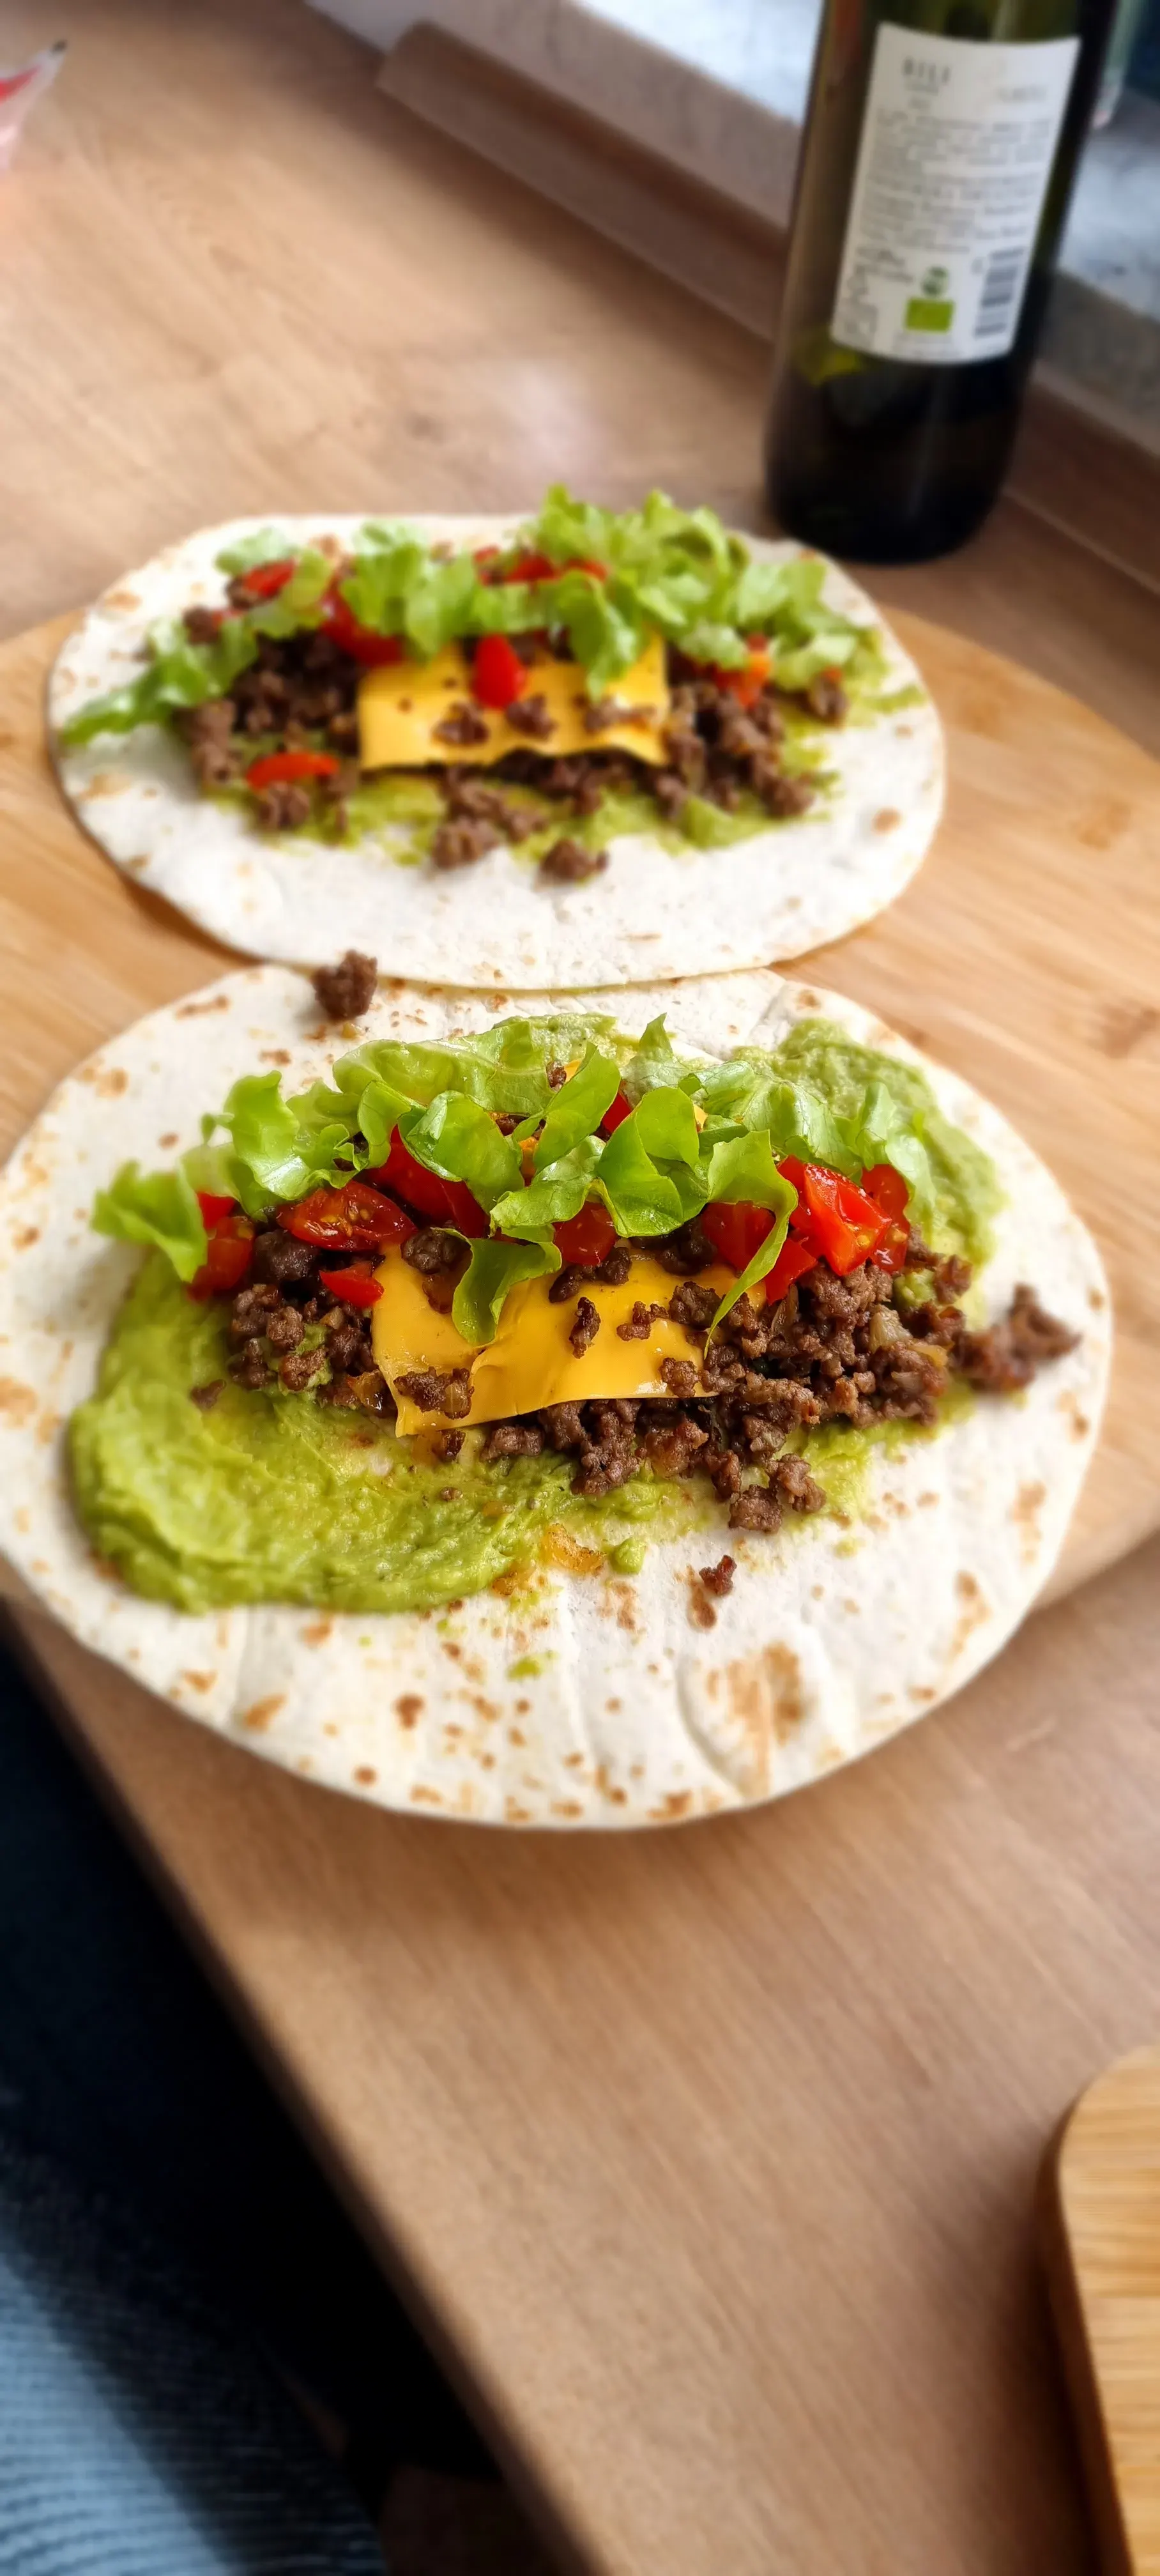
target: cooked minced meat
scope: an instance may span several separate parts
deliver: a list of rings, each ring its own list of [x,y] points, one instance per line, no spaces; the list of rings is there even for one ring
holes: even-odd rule
[[[568,1335],[569,1345],[575,1357],[580,1358],[584,1355],[601,1330],[601,1319],[598,1309],[590,1297],[582,1294],[578,1300],[574,1319]]]
[[[717,1598],[725,1597],[731,1591],[736,1568],[734,1559],[725,1553],[714,1565],[698,1569],[698,1579],[708,1593]]]
[[[677,819],[692,794],[735,812],[745,794],[754,795],[775,819],[803,812],[816,793],[812,780],[784,769],[782,696],[768,686],[744,709],[732,691],[670,650],[671,698],[665,733],[667,764],[659,768],[628,751],[599,748],[601,731],[654,713],[608,695],[584,711],[593,750],[560,757],[549,750],[554,722],[544,696],[533,687],[507,711],[508,721],[528,744],[490,767],[484,781],[469,764],[450,760],[431,772],[444,797],[448,816],[431,837],[431,862],[440,871],[470,866],[501,842],[516,845],[544,827],[546,815],[595,816],[609,795],[652,795],[661,818]],[[313,784],[285,779],[255,792],[258,818],[267,830],[293,830],[320,813],[331,838],[349,833],[347,800],[357,780],[359,664],[322,628],[284,638],[260,637],[256,659],[232,682],[229,696],[181,713],[176,719],[200,785],[210,792],[242,781],[260,737],[272,748],[312,747],[320,741],[344,760],[339,773]],[[456,699],[433,731],[450,752],[474,749],[487,740],[487,721],[472,699]],[[584,850],[564,833],[542,863],[543,882],[581,883],[605,867],[603,854]],[[846,711],[845,691],[836,675],[823,675],[795,702],[823,723],[840,724]],[[184,619],[191,641],[208,644],[219,632],[220,612],[194,605]],[[251,603],[244,574],[229,584],[233,605]],[[504,794],[504,786],[517,783],[535,789],[535,805]],[[533,639],[513,639],[530,666],[543,656]]]
[[[432,1369],[410,1372],[397,1379],[397,1390],[421,1411],[442,1412],[452,1421],[465,1418],[471,1410],[472,1394],[470,1368],[441,1372]]]
[[[349,948],[336,966],[319,968],[312,974],[311,981],[316,998],[327,1017],[337,1021],[359,1018],[369,1007],[377,988],[377,959]]]
[[[569,884],[581,884],[607,868],[607,852],[594,852],[571,837],[562,837],[553,843],[539,862],[541,876],[554,882]]]

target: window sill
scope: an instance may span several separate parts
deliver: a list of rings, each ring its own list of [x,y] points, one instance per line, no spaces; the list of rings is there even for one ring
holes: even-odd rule
[[[416,29],[437,28],[618,134],[733,207],[756,245],[759,226],[785,231],[818,14],[817,0],[783,0],[757,14],[750,0],[670,0],[664,49],[644,32],[654,15],[648,0],[316,0],[316,5],[387,54],[383,85],[426,114],[412,71]],[[1160,105],[1129,92],[1112,127],[1090,140],[1075,197],[1037,372],[1047,389],[1130,441],[1160,456]],[[769,333],[774,318],[768,268],[757,256],[697,259],[687,238],[681,245],[681,272],[692,287],[756,330]],[[605,228],[660,266],[667,266],[639,208],[644,234],[622,205],[618,218],[611,206]],[[525,155],[516,172],[555,196],[550,174],[528,169]],[[462,136],[487,153],[484,132]],[[599,225],[600,211],[578,208]]]

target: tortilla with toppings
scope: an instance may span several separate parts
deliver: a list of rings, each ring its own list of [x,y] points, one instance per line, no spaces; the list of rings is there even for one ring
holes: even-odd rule
[[[553,491],[533,522],[421,518],[407,527],[345,518],[234,523],[199,533],[118,584],[65,643],[51,682],[50,710],[60,782],[87,828],[117,863],[225,943],[257,955],[314,965],[350,947],[415,980],[519,991],[636,983],[787,959],[846,933],[895,899],[923,859],[942,809],[941,727],[915,668],[866,595],[833,565],[793,544],[739,539],[708,510],[685,512],[655,493],[641,509],[614,515]]]
[[[303,978],[271,966],[246,971],[137,1025],[64,1083],[3,1178],[0,1542],[33,1591],[81,1639],[203,1723],[317,1780],[405,1809],[514,1824],[619,1825],[697,1816],[779,1794],[870,1748],[959,1687],[1006,1638],[1051,1570],[1095,1439],[1108,1363],[1109,1315],[1096,1249],[1045,1169],[990,1106],[847,1002],[758,973],[617,998],[615,1021],[598,994],[517,1019],[462,993],[379,995],[357,1046],[320,1028]]]

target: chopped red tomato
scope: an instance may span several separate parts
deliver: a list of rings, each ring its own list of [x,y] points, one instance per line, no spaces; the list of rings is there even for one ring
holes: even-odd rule
[[[723,1260],[737,1271],[743,1270],[765,1239],[776,1220],[771,1210],[748,1202],[710,1202],[702,1212],[699,1222]]]
[[[472,693],[479,704],[490,710],[500,712],[525,695],[528,684],[528,671],[506,636],[494,634],[481,637],[476,647],[472,665]]]
[[[767,1302],[777,1302],[797,1279],[805,1275],[817,1265],[817,1256],[801,1238],[788,1236],[772,1268],[763,1282]]]
[[[488,1217],[465,1184],[446,1180],[432,1172],[412,1155],[396,1129],[392,1137],[388,1160],[368,1177],[392,1189],[422,1216],[434,1224],[453,1227],[471,1238],[485,1235],[489,1229]]]
[[[372,1275],[369,1262],[359,1261],[338,1270],[319,1269],[319,1282],[330,1294],[350,1306],[368,1309],[378,1302],[382,1295],[382,1284]]]
[[[288,583],[296,568],[293,559],[279,559],[251,567],[240,578],[252,599],[268,599],[277,595]]]
[[[189,1294],[202,1301],[212,1295],[231,1293],[241,1286],[247,1275],[252,1261],[254,1226],[244,1215],[220,1215],[212,1227],[207,1227],[207,1255],[190,1284]],[[233,1203],[227,1200],[224,1204],[228,1209]]]
[[[486,583],[497,585],[535,582],[557,578],[566,571],[578,569],[604,581],[608,576],[608,567],[594,559],[572,558],[557,566],[545,553],[532,550],[523,552],[507,568],[497,572],[489,569],[500,551],[495,546],[477,551],[474,560],[481,570]]]
[[[329,593],[323,605],[323,626],[335,644],[367,668],[397,664],[406,658],[406,646],[401,636],[381,634],[361,623],[339,591]]]
[[[207,1233],[211,1233],[221,1220],[229,1216],[236,1206],[236,1200],[231,1196],[198,1191],[197,1196],[199,1207]]]
[[[293,749],[261,756],[249,765],[246,774],[247,785],[257,792],[275,783],[308,781],[333,776],[340,764],[334,755],[303,749]]]
[[[632,1112],[632,1104],[621,1088],[600,1120],[600,1130],[606,1137],[612,1135],[615,1131]]]
[[[888,1164],[868,1168],[862,1175],[861,1189],[888,1218],[887,1230],[870,1256],[875,1265],[893,1275],[903,1268],[909,1244],[911,1228],[905,1214],[909,1193],[903,1176]]]
[[[277,1223],[300,1241],[335,1249],[369,1251],[402,1241],[416,1230],[413,1220],[392,1200],[360,1179],[347,1182],[341,1189],[319,1188],[297,1203],[278,1209]]]
[[[887,1235],[891,1220],[868,1194],[825,1166],[802,1164],[796,1157],[786,1157],[777,1166],[798,1190],[798,1204],[790,1218],[790,1230],[826,1261],[835,1274],[842,1277],[872,1256]]]
[[[584,1206],[573,1219],[557,1223],[553,1229],[554,1240],[565,1264],[575,1264],[587,1268],[595,1268],[608,1256],[616,1239],[615,1227],[605,1208],[596,1201]]]
[[[744,708],[751,707],[769,681],[771,669],[771,657],[764,638],[750,638],[750,649],[747,664],[734,668],[715,667],[713,675],[718,686],[732,694]]]

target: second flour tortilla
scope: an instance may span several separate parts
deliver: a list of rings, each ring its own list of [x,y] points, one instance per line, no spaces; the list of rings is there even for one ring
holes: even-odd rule
[[[1081,1340],[1015,1399],[982,1398],[940,1432],[876,1449],[866,1503],[848,1522],[827,1514],[771,1539],[719,1527],[651,1546],[639,1576],[551,1574],[529,1600],[490,1591],[439,1610],[371,1617],[271,1605],[187,1615],[133,1593],[93,1556],[71,1505],[65,1431],[68,1414],[92,1392],[112,1319],[141,1256],[87,1230],[92,1195],[129,1155],[149,1166],[187,1146],[235,1077],[275,1061],[290,1092],[323,1075],[348,1041],[322,1029],[303,978],[272,966],[242,971],[126,1030],[61,1086],[0,1180],[0,1547],[38,1598],[74,1635],[202,1724],[314,1780],[401,1810],[513,1825],[616,1827],[673,1821],[754,1803],[802,1785],[875,1746],[961,1686],[1004,1643],[1052,1569],[1095,1441],[1108,1369],[1110,1318],[1099,1254],[1049,1172],[994,1108],[848,1001],[758,972],[621,997],[616,1018],[631,1033],[662,1009],[677,1048],[716,1057],[748,1042],[773,1048],[796,1018],[822,1012],[862,1041],[924,1064],[941,1110],[993,1156],[1006,1197],[981,1285],[989,1317],[1005,1311],[1017,1281],[1028,1279]],[[491,1026],[498,1009],[479,996],[398,989],[374,1002],[365,1034],[434,1040]],[[728,1545],[739,1571],[709,1630],[693,1612],[696,1569]]]
[[[375,955],[383,972],[485,990],[527,991],[631,984],[785,961],[849,933],[895,900],[923,860],[940,817],[943,797],[943,743],[938,718],[913,663],[863,590],[831,565],[825,595],[845,614],[878,630],[884,655],[881,697],[906,703],[813,735],[836,782],[808,813],[712,851],[634,833],[611,842],[605,870],[573,887],[543,883],[534,864],[503,846],[455,872],[400,863],[384,834],[337,845],[301,833],[261,834],[239,803],[201,794],[181,740],[156,725],[56,752],[60,783],[86,828],[118,866],[224,943],[249,954],[305,965],[326,964],[348,947]],[[50,680],[49,713],[55,730],[88,701],[134,678],[149,628],[197,603],[218,604],[226,590],[215,556],[263,522],[248,518],[198,532],[115,585],[66,641]],[[418,517],[408,522],[430,540],[470,546],[503,543],[521,523],[515,518]],[[312,516],[278,520],[291,539],[352,543],[361,518]],[[804,551],[792,543],[745,539],[756,559],[777,561]]]

